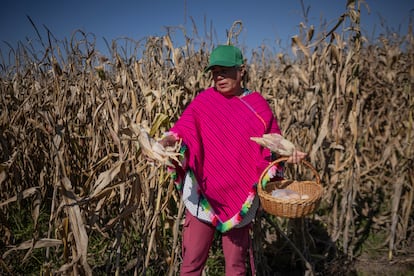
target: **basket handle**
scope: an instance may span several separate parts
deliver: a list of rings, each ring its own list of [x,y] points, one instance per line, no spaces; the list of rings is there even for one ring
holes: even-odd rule
[[[286,161],[290,158],[285,156],[286,157],[281,157],[274,161],[272,161],[262,173],[259,179],[258,188],[261,191],[263,189],[262,184],[262,180],[269,169],[280,162]],[[303,159],[299,162],[303,164],[311,170],[314,175],[316,179],[316,183],[321,186],[320,181],[320,177],[318,173],[311,163]]]

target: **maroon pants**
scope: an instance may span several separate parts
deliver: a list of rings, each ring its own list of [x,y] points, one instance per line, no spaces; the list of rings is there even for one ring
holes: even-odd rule
[[[202,272],[209,254],[210,247],[214,239],[214,235],[216,230],[212,225],[202,222],[187,211],[183,231],[182,253],[183,261],[181,267],[181,275],[194,275],[201,276]],[[241,228],[234,228],[225,233],[222,234],[222,245],[225,261],[225,275],[246,275],[246,262],[250,244],[249,225],[246,226]]]

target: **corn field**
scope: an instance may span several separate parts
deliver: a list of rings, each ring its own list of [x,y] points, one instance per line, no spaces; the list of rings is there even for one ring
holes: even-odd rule
[[[210,76],[204,72],[209,53],[214,47],[212,31],[201,41],[198,34],[187,38],[184,46],[176,47],[171,33],[138,41],[111,41],[109,57],[102,55],[95,48],[95,37],[78,30],[70,40],[58,41],[50,32],[46,37],[38,36],[40,51],[32,43],[22,44],[8,53],[1,53],[0,117],[0,271],[2,275],[32,274],[53,275],[178,275],[181,249],[180,244],[184,208],[164,165],[147,163],[138,142],[139,131],[143,126],[157,139],[178,119],[182,111],[198,92],[212,84]],[[252,51],[247,87],[261,92],[269,102],[286,137],[308,153],[308,158],[320,175],[324,193],[319,209],[309,217],[292,220],[277,218],[261,212],[256,219],[252,232],[257,275],[283,275],[283,270],[299,271],[307,275],[325,275],[355,271],[354,262],[370,257],[390,266],[397,263],[414,267],[414,215],[413,211],[414,183],[414,91],[414,38],[411,24],[407,34],[388,33],[370,41],[362,35],[359,1],[348,1],[348,6],[333,28],[316,33],[314,27],[302,23],[299,32],[291,41],[291,53],[273,53],[267,46]],[[206,269],[206,275],[223,275],[223,260],[220,246],[213,245]],[[242,22],[237,20],[228,33],[228,42],[238,46],[236,28],[242,28]]]

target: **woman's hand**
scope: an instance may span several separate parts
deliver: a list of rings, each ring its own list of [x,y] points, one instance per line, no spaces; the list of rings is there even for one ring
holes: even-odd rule
[[[166,136],[159,141],[160,144],[164,147],[170,147],[174,146],[177,142],[177,137],[171,134],[170,134]]]
[[[290,155],[286,162],[291,163],[298,163],[302,161],[307,155],[307,153],[299,151],[295,149],[292,154],[293,155]]]

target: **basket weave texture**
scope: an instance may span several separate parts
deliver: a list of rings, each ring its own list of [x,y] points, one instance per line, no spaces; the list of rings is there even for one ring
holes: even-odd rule
[[[264,210],[268,213],[279,217],[292,218],[296,218],[303,217],[312,213],[316,210],[320,203],[322,197],[323,191],[320,181],[319,175],[313,166],[305,160],[301,161],[300,165],[304,165],[312,171],[316,179],[315,181],[304,181],[286,180],[269,182],[267,175],[270,168],[279,163],[287,160],[289,157],[282,157],[271,163],[263,172],[258,183],[258,193],[261,204]],[[285,199],[272,196],[272,191],[276,189],[288,189],[296,192],[300,195],[307,195],[308,199]]]

